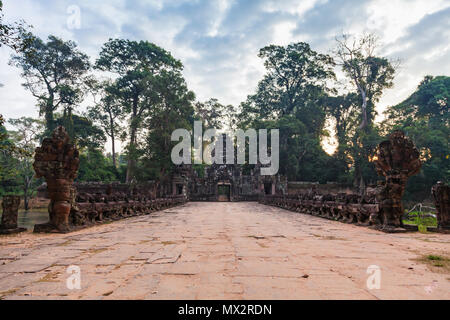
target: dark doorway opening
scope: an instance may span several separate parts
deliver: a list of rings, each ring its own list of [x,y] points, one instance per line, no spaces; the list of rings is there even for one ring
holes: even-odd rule
[[[177,195],[181,195],[183,192],[183,185],[181,184],[177,184],[176,187]]]
[[[272,193],[272,183],[264,183],[264,191],[266,195],[271,195]]]
[[[218,185],[218,201],[230,201],[230,185]]]

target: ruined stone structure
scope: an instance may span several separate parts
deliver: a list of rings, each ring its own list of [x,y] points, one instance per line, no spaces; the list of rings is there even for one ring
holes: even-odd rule
[[[438,227],[439,230],[450,230],[450,186],[442,182],[438,182],[437,184],[432,187],[432,194],[435,202]]]
[[[145,185],[140,185],[132,186],[125,184],[96,184],[94,189],[88,184],[78,185],[75,188],[77,191],[70,214],[69,223],[73,226],[77,227],[117,220],[133,216],[143,215],[185,203],[187,200],[184,195],[172,195],[161,198],[154,198],[152,194],[152,190]],[[95,190],[95,193],[85,192]]]
[[[63,126],[58,126],[53,132],[51,138],[45,138],[42,143],[41,147],[36,148],[35,155],[35,161],[33,165],[37,178],[44,177],[46,181],[50,202],[48,210],[49,212],[49,222],[45,224],[35,225],[34,232],[67,232],[70,230],[69,225],[69,216],[71,209],[72,198],[74,197],[74,191],[72,185],[77,173],[79,163],[78,150],[70,142],[68,135]]]
[[[397,228],[403,227],[402,218],[403,212],[402,197],[409,177],[418,173],[421,167],[421,162],[419,158],[419,152],[412,141],[401,131],[397,130],[390,135],[388,140],[381,142],[376,150],[376,154],[373,160],[378,174],[385,177],[384,185],[380,185],[377,194],[377,198],[380,205],[380,217],[382,224],[381,228],[393,231]]]
[[[186,196],[170,196],[163,198],[156,198],[153,187],[149,185],[125,184],[97,184],[93,183],[81,184],[74,184],[79,164],[78,150],[70,143],[68,135],[64,127],[60,126],[54,130],[51,138],[44,138],[41,147],[36,148],[34,167],[37,177],[44,177],[46,181],[46,193],[39,189],[40,194],[44,193],[50,200],[49,209],[49,223],[35,225],[34,232],[68,232],[78,228],[88,226],[97,223],[114,220],[137,215],[146,214],[186,202]]]
[[[137,184],[128,184],[115,182],[111,183],[91,182],[75,183],[72,186],[71,210],[68,219],[70,229],[74,230],[95,224],[113,221],[133,216],[137,216],[147,214],[185,203],[187,200],[184,195],[169,195],[162,198],[156,198],[154,190],[155,184],[152,182]],[[38,188],[38,195],[42,197],[48,197],[47,188],[45,184]]]
[[[403,225],[401,219],[403,212],[401,200],[408,177],[418,172],[421,165],[418,152],[411,141],[400,131],[396,131],[378,146],[374,160],[377,172],[386,179],[375,187],[368,187],[364,195],[356,194],[352,188],[340,189],[338,185],[329,185],[323,186],[312,184],[307,188],[298,182],[295,193],[288,192],[288,183],[285,177],[279,175],[269,176],[260,175],[260,165],[256,165],[248,174],[243,174],[244,167],[236,164],[214,164],[205,168],[201,175],[190,165],[179,165],[167,183],[157,184],[150,182],[141,185],[135,182],[129,184],[111,183],[73,183],[78,167],[78,152],[70,143],[64,128],[58,127],[50,138],[44,139],[42,147],[36,149],[36,160],[34,166],[38,176],[44,176],[47,182],[46,194],[51,200],[49,207],[50,223],[35,226],[35,232],[65,232],[76,228],[137,215],[142,215],[190,201],[259,201],[264,204],[276,206],[290,210],[314,215],[344,222],[373,227],[389,232],[399,231]],[[439,201],[443,219],[440,225],[448,227],[448,194],[438,188],[433,192]],[[38,193],[45,194],[41,188]]]
[[[379,210],[379,206],[376,202],[375,195],[373,191],[363,196],[356,194],[347,194],[343,193],[335,194],[321,194],[311,190],[307,193],[291,195],[267,195],[260,198],[260,203],[274,206],[301,213],[308,214],[347,223],[353,223],[365,226],[379,225],[377,217]]]
[[[18,221],[18,211],[20,203],[20,196],[12,195],[5,195],[2,200],[2,209],[3,209],[1,222],[0,227],[0,234],[10,234],[22,232],[26,230],[25,228],[18,228],[17,219]]]
[[[260,176],[258,167],[250,171],[250,174],[244,175],[242,166],[238,165],[214,164],[205,169],[203,177],[200,177],[193,169],[187,180],[187,195],[190,201],[257,201],[260,196],[266,194],[270,195],[275,194],[284,194],[287,189],[287,182],[285,177],[279,175],[271,176]]]
[[[313,189],[322,194],[327,194],[327,193],[331,194],[346,193],[344,194],[358,193],[358,188],[347,184],[338,183],[334,182],[328,182],[325,184],[321,184],[318,182],[296,181],[288,181],[287,186],[288,190],[288,194],[301,194],[306,193],[310,190]]]
[[[168,193],[177,194],[184,194],[192,201],[257,201],[259,197],[265,194],[283,194],[287,193],[287,182],[286,177],[280,175],[268,176],[264,176],[260,175],[261,164],[257,164],[251,169],[244,173],[244,166],[237,164],[226,164],[227,156],[227,145],[228,141],[223,134],[223,148],[222,155],[223,159],[222,164],[214,163],[212,165],[205,167],[203,172],[197,172],[192,165],[179,165],[171,178],[172,184]],[[235,159],[234,163],[236,163],[236,152],[234,152]]]
[[[386,232],[398,232],[405,231],[402,221],[403,212],[402,199],[407,180],[411,176],[418,173],[421,167],[418,151],[411,140],[400,131],[394,131],[387,140],[380,143],[376,151],[376,155],[373,160],[378,174],[385,177],[385,181],[380,181],[376,187],[368,187],[363,195],[357,194],[348,189],[346,193],[337,193],[319,192],[317,187],[313,185],[308,189],[300,187],[300,192],[283,196],[279,195],[262,197],[259,202],[280,207],[290,210],[310,214],[344,222],[373,227]],[[448,209],[448,191],[444,191],[438,187],[435,192],[437,197],[443,201],[447,201],[446,209],[447,215],[442,215],[443,225],[449,222]],[[445,192],[447,192],[447,198],[445,198]],[[320,188],[326,190],[331,188]]]

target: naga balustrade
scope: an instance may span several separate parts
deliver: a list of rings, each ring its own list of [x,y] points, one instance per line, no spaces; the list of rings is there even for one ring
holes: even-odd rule
[[[338,221],[349,223],[354,223],[365,226],[374,225],[378,225],[382,222],[379,217],[380,210],[375,198],[366,196],[360,196],[356,194],[340,194],[336,195],[330,194],[319,195],[309,194],[300,194],[296,195],[266,195],[260,198],[259,202],[266,205],[270,205],[297,212],[321,217]]]

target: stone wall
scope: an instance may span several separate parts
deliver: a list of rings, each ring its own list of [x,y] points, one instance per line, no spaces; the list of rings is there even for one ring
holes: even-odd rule
[[[74,191],[69,219],[69,224],[72,230],[88,226],[95,224],[113,221],[129,217],[143,215],[168,208],[185,203],[187,200],[184,195],[169,195],[162,198],[156,198],[154,195],[154,182],[138,184],[109,183],[89,182],[73,183]],[[45,184],[39,188],[40,196],[46,196],[46,186]]]
[[[380,143],[375,150],[372,160],[379,175],[385,177],[384,181],[380,181],[376,187],[370,187],[366,188],[364,195],[348,192],[326,193],[334,188],[325,188],[329,186],[315,184],[301,188],[303,184],[294,184],[300,192],[283,196],[275,195],[262,197],[260,201],[265,204],[278,206],[290,210],[319,216],[349,223],[371,226],[386,232],[398,232],[407,231],[402,219],[404,212],[402,198],[407,181],[409,177],[418,173],[421,167],[421,163],[418,151],[411,139],[406,136],[403,131],[397,130],[390,134],[388,138]],[[440,198],[439,194],[444,192],[434,191],[435,198]]]
[[[153,199],[145,194],[136,193],[129,195],[122,192],[100,193],[93,194],[85,193],[81,193],[76,196],[76,201],[73,205],[70,213],[69,220],[70,225],[75,227],[86,226],[98,223],[102,223],[121,219],[133,216],[137,216],[149,214],[153,212],[166,209],[175,206],[183,204],[187,201],[186,197],[182,195],[173,195],[162,198]]]
[[[296,212],[303,213],[343,222],[367,226],[377,226],[382,225],[382,218],[378,204],[374,194],[369,194],[362,196],[355,194],[349,194],[341,193],[336,195],[332,194],[320,194],[313,192],[302,194],[281,196],[279,195],[267,195],[260,198],[260,203],[267,205],[275,206]]]
[[[313,189],[322,194],[336,194],[343,193],[348,194],[357,193],[356,188],[351,186],[338,183],[330,182],[324,184],[320,184],[317,182],[290,181],[289,181],[287,185],[288,187],[288,194],[304,194],[308,192]]]

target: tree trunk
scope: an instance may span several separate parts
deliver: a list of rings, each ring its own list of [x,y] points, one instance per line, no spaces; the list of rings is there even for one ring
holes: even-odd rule
[[[136,129],[133,127],[131,128],[130,137],[129,151],[127,165],[126,183],[128,183],[132,180],[134,172],[135,163],[136,163],[135,159],[135,155],[136,137]]]
[[[24,194],[24,207],[25,211],[28,211],[29,209],[29,202],[28,191],[30,187],[33,176],[31,178],[27,177],[25,177]]]
[[[29,210],[28,192],[28,188],[26,187],[25,186],[24,193],[24,210],[27,211]]]
[[[47,89],[49,93],[49,97],[46,101],[45,108],[44,110],[45,116],[46,136],[50,136],[52,132],[54,129],[54,122],[53,115],[54,105],[53,107],[54,99],[54,94],[50,86],[47,81],[46,83],[47,85]]]
[[[115,145],[115,139],[113,134],[111,138],[112,140],[112,159],[114,168],[117,168],[116,158]]]
[[[51,109],[47,104],[45,111],[45,123],[47,136],[51,135],[52,132],[54,128],[53,112],[52,109],[53,106],[51,106]]]
[[[132,180],[134,172],[134,168],[136,163],[135,154],[136,145],[137,125],[137,118],[138,100],[138,96],[133,97],[132,114],[130,126],[130,138],[129,151],[127,165],[126,183],[128,183]]]
[[[360,87],[360,91],[362,98],[362,114],[363,118],[359,128],[365,131],[368,126],[367,106],[367,99],[366,92],[361,88]]]
[[[116,158],[115,147],[115,141],[114,126],[114,122],[111,113],[110,114],[110,123],[111,135],[110,133],[112,144],[112,159],[114,168],[117,168]]]

